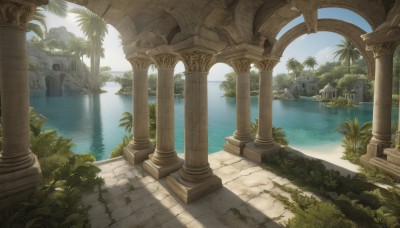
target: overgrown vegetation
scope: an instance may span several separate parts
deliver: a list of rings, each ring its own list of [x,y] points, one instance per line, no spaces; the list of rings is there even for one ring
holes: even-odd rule
[[[123,116],[120,120],[120,122],[119,126],[124,128],[128,135],[124,136],[124,137],[122,141],[112,152],[109,158],[113,158],[124,155],[123,154],[123,148],[127,146],[129,143],[132,137],[133,117],[131,113],[129,112],[125,112],[124,111]],[[156,133],[156,105],[156,103],[149,104],[149,130],[150,140],[154,142],[155,141]]]
[[[272,127],[272,134],[274,141],[275,142],[281,145],[286,146],[289,144],[288,140],[286,139],[286,135],[285,131],[281,128],[277,127]],[[254,122],[251,123],[251,129],[253,137],[256,137],[257,135],[259,123],[257,117]]]
[[[338,132],[343,135],[342,144],[343,148],[345,149],[343,158],[352,162],[358,164],[361,156],[366,152],[368,144],[372,136],[372,121],[361,124],[358,119],[359,118],[354,118],[354,121],[350,120],[345,122],[341,122],[339,126]]]
[[[353,177],[340,175],[339,171],[329,170],[318,160],[312,160],[282,151],[273,156],[264,157],[263,167],[289,179],[297,185],[310,191],[317,195],[324,203],[315,200],[304,196],[299,196],[299,192],[286,187],[286,191],[291,194],[294,204],[290,208],[296,215],[293,219],[289,221],[288,227],[396,227],[400,227],[400,189],[395,186],[390,187],[387,189],[381,188],[373,184],[362,176],[358,175]],[[277,198],[285,203],[291,202],[286,197],[278,196]],[[314,223],[319,226],[313,226]]]
[[[58,136],[56,132],[52,130],[43,131],[42,128],[45,121],[44,117],[36,113],[31,108],[30,113],[30,135],[32,152],[36,154],[42,169],[42,176],[43,180],[40,187],[28,201],[12,208],[8,208],[6,212],[0,215],[1,227],[83,227],[88,226],[87,212],[89,208],[82,205],[80,201],[83,191],[92,189],[98,184],[102,183],[102,179],[98,178],[97,174],[101,170],[92,164],[95,159],[91,154],[75,155],[71,150],[73,143],[68,139]]]
[[[339,98],[333,98],[327,105],[328,107],[341,108],[349,108],[353,107],[353,103],[347,99],[342,97],[337,97]]]
[[[236,73],[232,72],[225,75],[225,81],[221,82],[220,87],[224,92],[224,96],[229,97],[235,97],[236,95]],[[252,70],[251,72],[250,70],[250,91],[257,91],[259,90],[259,76],[257,72]],[[252,95],[258,95],[258,93],[257,92],[253,92]]]

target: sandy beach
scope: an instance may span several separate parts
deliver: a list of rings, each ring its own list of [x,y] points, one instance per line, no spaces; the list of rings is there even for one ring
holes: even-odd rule
[[[340,143],[334,143],[330,144],[305,147],[290,147],[297,153],[302,154],[306,156],[316,158],[322,160],[327,167],[328,168],[337,170],[344,175],[353,175],[358,172],[359,166],[341,158],[343,155],[344,150]]]

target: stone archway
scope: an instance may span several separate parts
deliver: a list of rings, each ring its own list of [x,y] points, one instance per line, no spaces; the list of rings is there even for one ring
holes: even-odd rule
[[[333,19],[318,19],[318,31],[322,31],[331,32],[337,33],[349,39],[356,46],[363,56],[367,66],[369,78],[374,78],[375,72],[375,63],[373,55],[371,52],[367,52],[365,42],[361,39],[361,35],[365,34],[366,32],[358,27],[350,23],[344,21]],[[271,55],[281,56],[288,45],[300,36],[308,33],[307,27],[305,23],[301,23],[291,29],[287,32],[276,42],[271,51]]]

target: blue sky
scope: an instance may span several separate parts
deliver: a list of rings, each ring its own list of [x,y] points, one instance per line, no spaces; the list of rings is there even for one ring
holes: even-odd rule
[[[309,56],[315,56],[319,65],[329,61],[333,61],[333,54],[336,50],[336,45],[344,38],[340,35],[329,32],[319,32],[314,34],[304,35],[293,41],[286,49],[280,61],[274,69],[274,75],[281,73],[288,73],[285,64],[288,59],[293,57],[302,62]],[[128,71],[132,67],[126,59],[118,38],[118,32],[111,26],[109,26],[109,32],[104,41],[105,54],[105,58],[101,60],[101,66],[110,66],[113,71]],[[318,12],[318,18],[331,18],[343,20],[355,24],[367,32],[371,31],[369,24],[360,16],[348,10],[333,8],[321,9]],[[62,26],[66,27],[68,31],[75,33],[77,36],[84,37],[82,33],[76,25],[74,14],[69,14],[67,18],[59,18],[51,14],[47,14],[46,22],[49,28]],[[232,68],[224,64],[216,64],[211,68],[208,79],[211,81],[220,81],[224,80],[224,75],[232,71]],[[304,21],[301,15],[287,24],[277,36],[278,38],[291,28]],[[184,72],[184,67],[182,63],[178,63],[175,68],[175,73]],[[78,7],[76,5],[69,3],[69,8]],[[89,59],[85,59],[86,64],[90,63]]]

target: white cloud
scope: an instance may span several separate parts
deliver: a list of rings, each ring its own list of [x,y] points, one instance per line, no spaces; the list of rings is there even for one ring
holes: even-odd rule
[[[326,47],[317,52],[317,54],[315,56],[317,60],[319,65],[320,65],[328,61],[333,61],[334,59],[334,52],[337,51],[333,48],[328,46],[329,47]]]

